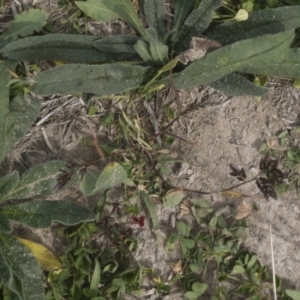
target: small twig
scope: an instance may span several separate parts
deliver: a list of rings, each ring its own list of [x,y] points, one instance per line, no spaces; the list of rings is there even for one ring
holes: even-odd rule
[[[274,255],[273,248],[273,242],[272,235],[271,224],[269,224],[270,236],[271,251],[272,267],[273,286],[274,300],[277,300],[276,288],[276,284],[275,269]]]
[[[105,155],[100,146],[95,132],[94,131],[91,125],[91,123],[87,118],[86,120],[87,122],[91,133],[93,137],[93,141],[96,149],[100,157],[100,158],[104,158],[105,156]]]
[[[167,135],[169,135],[176,138],[181,140],[189,144],[194,146],[197,145],[197,144],[188,140],[173,133],[167,132],[164,133]]]

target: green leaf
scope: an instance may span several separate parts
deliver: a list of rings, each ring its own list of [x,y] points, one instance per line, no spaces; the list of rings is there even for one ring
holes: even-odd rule
[[[213,217],[212,218],[209,223],[210,228],[211,227],[215,227],[217,223],[218,219],[219,218],[215,216]]]
[[[149,197],[145,192],[141,191],[140,194],[141,199],[142,199],[146,206],[150,214],[153,225],[153,229],[156,230],[160,229],[159,228],[159,223],[155,210],[154,206]]]
[[[195,241],[191,239],[182,239],[181,241],[185,246],[186,248],[191,249],[195,247]]]
[[[9,92],[10,88],[8,84],[11,78],[11,74],[9,71],[15,72],[14,71],[16,67],[17,63],[18,62],[9,59],[8,60],[2,61],[0,64],[0,119],[4,118],[4,117],[9,111]]]
[[[268,35],[238,42],[218,49],[206,55],[202,58],[192,63],[183,71],[181,73],[173,74],[173,82],[176,88],[181,89],[211,83],[228,74],[234,71],[241,71],[245,68],[252,68],[252,66],[256,66],[262,68],[272,65],[277,61],[282,61],[294,37],[294,32],[287,32],[274,35]],[[169,84],[169,76],[161,81],[163,83],[167,85]]]
[[[2,213],[6,215],[10,219],[12,219],[19,222],[35,228],[45,228],[50,227],[53,221],[58,222],[62,224],[71,226],[78,224],[82,222],[93,221],[95,217],[93,213],[84,207],[74,203],[74,202],[62,200],[56,201],[44,200],[46,201],[33,201],[10,206],[3,208]]]
[[[256,263],[257,259],[257,255],[252,255],[251,259],[250,260],[247,264],[247,268],[249,268],[254,267],[252,266]]]
[[[35,32],[39,32],[46,24],[48,16],[45,10],[33,9],[32,7],[30,10],[24,11],[17,15],[15,19],[9,23],[7,29],[4,33],[0,38],[0,45],[4,42],[9,38],[17,38],[18,36],[23,37],[31,35]],[[1,50],[2,47],[0,46]]]
[[[189,291],[187,292],[183,295],[187,298],[191,300],[197,300],[199,296],[198,294],[192,291]]]
[[[0,203],[5,199],[6,195],[10,193],[17,185],[19,180],[19,175],[17,171],[14,171],[12,172],[4,177],[3,176],[0,180]]]
[[[89,195],[93,194],[97,180],[99,177],[101,173],[98,169],[96,169],[88,168],[85,173],[80,183],[80,188],[81,192],[85,195]]]
[[[20,138],[24,136],[30,127],[34,122],[38,116],[40,108],[40,101],[37,99],[32,97],[25,99],[18,96],[10,103],[9,108],[9,113],[4,117],[0,119],[0,162],[2,161],[13,146]]]
[[[285,293],[294,300],[300,300],[300,292],[298,291],[287,289],[286,288]]]
[[[122,93],[126,91],[137,87],[146,80],[149,69],[144,67],[114,64],[94,65],[69,64],[45,71],[35,77],[36,83],[32,90],[34,93],[42,95],[63,94],[80,92],[93,93],[98,95],[102,95]]]
[[[117,13],[115,12],[110,8],[105,5],[105,1],[99,0],[89,0],[84,2],[82,1],[75,1],[75,3],[79,8],[81,10],[87,15],[96,20],[105,22],[110,21],[113,19],[117,19],[119,17]]]
[[[178,31],[187,17],[195,6],[196,2],[196,0],[175,0],[174,3],[174,21],[172,30],[177,31]]]
[[[175,48],[176,52],[180,52],[188,48],[191,40],[193,36],[199,36],[208,26],[211,20],[211,16],[214,10],[215,10],[222,5],[222,0],[202,0],[198,8],[193,10],[187,18],[184,23],[175,39],[176,39]]]
[[[276,61],[271,64],[263,65],[256,63],[250,66],[246,66],[239,69],[243,72],[252,74],[255,69],[255,74],[261,75],[265,75],[285,77],[295,78],[300,76],[300,48],[292,48],[285,52],[285,59]]]
[[[7,234],[11,232],[12,230],[12,228],[9,220],[7,216],[0,211],[0,231],[1,233],[5,233]]]
[[[190,226],[185,223],[182,221],[177,221],[176,224],[176,228],[181,235],[185,236],[189,236]]]
[[[192,288],[193,291],[199,295],[197,296],[201,296],[205,291],[208,287],[208,285],[203,283],[198,282],[194,282],[196,283],[193,283]]]
[[[14,198],[15,199],[22,199],[31,197],[37,195],[48,195],[52,194],[55,187],[57,183],[57,176],[61,169],[65,167],[65,162],[61,161],[50,161],[35,166],[29,169],[22,174],[16,187],[2,199],[6,199],[5,200]]]
[[[243,267],[239,265],[235,265],[231,273],[230,273],[231,275],[244,273],[245,271],[244,267]]]
[[[127,177],[127,174],[124,168],[119,164],[115,162],[110,162],[112,163],[107,164],[101,173],[96,182],[95,188],[93,192],[93,193],[101,191],[102,192],[124,182]]]
[[[168,192],[163,199],[164,200],[164,204],[165,206],[174,207],[178,205],[181,202],[185,195],[183,191],[180,189],[176,189]]]
[[[211,202],[205,199],[191,199],[191,202],[195,205],[199,207],[206,208],[212,207],[211,206]]]
[[[134,46],[140,39],[136,36],[132,35],[118,35],[116,36],[110,36],[100,39],[95,40],[93,43],[94,47],[104,52],[121,53],[136,53]]]
[[[41,270],[36,260],[30,252],[17,240],[9,235],[4,234],[0,234],[0,259],[2,263],[0,265],[0,277],[1,279],[7,287],[18,295],[19,299],[26,300],[37,300],[44,299],[44,289],[41,278]]]
[[[95,266],[91,281],[90,286],[90,291],[89,298],[96,297],[98,293],[98,287],[100,283],[101,277],[101,269],[99,261],[95,258]]]
[[[159,41],[155,28],[151,27],[146,30],[150,40],[150,50],[151,56],[154,61],[155,64],[162,65],[167,64],[169,60],[168,55],[168,46]]]
[[[144,6],[144,11],[145,15],[148,25],[148,27],[152,27],[155,28],[158,35],[160,41],[162,41],[165,35],[165,14],[164,7],[165,1],[163,0],[153,0],[151,1],[145,1]]]
[[[140,40],[134,45],[135,52],[136,51],[138,54],[143,60],[144,61],[150,65],[153,64],[153,60],[151,55],[150,52],[150,47],[144,41]]]
[[[218,218],[217,223],[219,227],[224,228],[228,226],[228,225],[223,216],[222,215],[218,216]]]
[[[108,21],[112,19],[120,18],[133,26],[141,35],[143,37],[147,40],[147,36],[138,15],[137,14],[131,1],[132,0],[89,0],[85,2],[75,1],[75,4],[83,11],[90,16],[96,20],[103,21]]]
[[[261,86],[257,86],[252,83],[243,77],[237,74],[232,73],[223,77],[216,81],[209,83],[208,85],[213,88],[225,94],[232,96],[244,96],[248,95],[255,96],[263,96],[269,93],[269,89]]]
[[[68,62],[75,63],[98,63],[112,61],[121,61],[135,58],[138,56],[131,53],[124,53],[102,52],[95,48],[93,42],[102,40],[95,36],[81,35],[59,34],[51,34],[44,36],[38,36],[30,37],[15,41],[4,48],[3,53],[10,58],[23,61],[26,60],[47,60]]]
[[[242,40],[249,39],[268,34],[274,34],[285,31],[290,31],[300,26],[300,5],[296,6],[287,6],[274,9],[268,9],[251,12],[247,21],[239,22],[233,21],[229,21],[217,26],[212,30],[208,32],[208,38],[216,40],[224,46]]]

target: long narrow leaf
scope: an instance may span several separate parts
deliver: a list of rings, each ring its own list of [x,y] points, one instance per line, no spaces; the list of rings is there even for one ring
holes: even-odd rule
[[[52,222],[56,221],[62,224],[69,225],[69,226],[78,224],[82,222],[92,221],[96,218],[93,213],[87,209],[73,202],[69,201],[62,200],[56,201],[44,200],[46,201],[33,201],[16,205],[14,205],[3,208],[2,213],[6,215],[8,218],[19,222],[35,228],[46,228],[51,226]]]
[[[222,5],[222,0],[202,0],[198,8],[192,11],[184,23],[181,29],[176,37],[175,48],[176,52],[180,52],[188,48],[191,40],[193,36],[199,36],[208,26],[211,20],[211,16],[214,10],[215,10]]]
[[[216,89],[225,94],[233,96],[244,96],[248,95],[255,96],[262,96],[266,95],[269,91],[269,89],[265,87],[257,86],[252,83],[243,77],[237,74],[232,73],[223,77],[216,81],[209,83],[208,85],[213,88]]]
[[[159,65],[163,65],[167,63],[168,61],[168,46],[159,41],[157,33],[155,28],[152,27],[147,29],[147,33],[150,39],[150,50],[151,56],[155,63]]]
[[[3,176],[0,180],[0,203],[4,201],[5,200],[7,195],[13,190],[14,190],[17,185],[19,181],[19,173],[16,171],[14,171],[12,172],[4,177]]]
[[[106,52],[100,51],[93,46],[94,41],[99,40],[99,37],[78,35],[60,34],[50,34],[52,35],[30,37],[15,41],[9,44],[3,51],[6,56],[10,58],[23,61],[28,60],[48,60],[78,63],[90,63],[114,61],[121,61],[138,57],[132,53],[124,53]]]
[[[145,67],[113,64],[95,65],[91,65],[69,64],[45,71],[46,72],[41,73],[35,78],[36,82],[35,86],[33,88],[33,92],[40,95],[63,94],[80,92],[91,93],[102,95],[121,93],[137,87],[146,80],[148,73],[150,69]]]
[[[40,108],[40,102],[38,99],[31,97],[27,97],[27,100],[17,96],[12,102],[9,107],[9,113],[4,117],[0,119],[0,162],[2,161],[13,146],[21,137],[23,137],[30,127],[34,122],[38,116]]]
[[[142,199],[146,206],[150,214],[153,225],[154,230],[160,229],[159,228],[159,223],[155,210],[154,206],[149,197],[145,192],[141,191],[140,194],[141,199]]]
[[[9,60],[2,61],[0,64],[0,119],[5,117],[4,116],[9,112],[9,88],[8,84],[12,75],[9,71],[15,72],[14,71],[17,64],[17,61],[12,60],[8,59]]]
[[[211,83],[232,72],[237,71],[242,71],[243,68],[247,68],[253,65],[259,65],[262,67],[260,68],[269,67],[277,61],[283,61],[291,43],[294,37],[294,32],[287,32],[274,35],[268,35],[238,42],[218,49],[206,55],[202,58],[189,65],[183,72],[173,75],[173,82],[176,88],[186,88]],[[162,83],[169,84],[169,78],[162,79]]]
[[[290,48],[287,52],[285,59],[281,61],[279,60],[265,66],[259,64],[259,63],[247,66],[242,67],[240,70],[241,72],[261,75],[274,76],[286,77],[293,78],[300,78],[300,48]]]
[[[120,18],[133,26],[141,35],[143,37],[147,40],[147,36],[138,15],[137,14],[131,1],[132,0],[89,0],[85,2],[75,1],[75,4],[88,15],[95,19],[95,20],[106,21],[116,18]]]
[[[241,40],[248,39],[267,34],[275,34],[280,32],[293,30],[300,26],[300,5],[296,6],[289,6],[272,9],[268,9],[250,12],[248,20],[242,22],[232,21],[226,22],[221,25],[217,26],[212,30],[207,33],[207,37],[211,39],[216,40],[223,45],[227,45]]]
[[[149,0],[144,2],[144,10],[147,22],[148,23],[148,27],[152,27],[156,29],[158,36],[160,41],[162,41],[165,35],[165,15],[164,6],[165,0]]]
[[[181,26],[188,16],[192,10],[196,3],[196,0],[175,0],[174,3],[174,17],[173,30],[178,31]]]
[[[37,262],[33,256],[21,243],[11,236],[2,233],[0,236],[0,257],[1,261],[0,268],[0,277],[6,286],[18,295],[20,300],[37,300],[44,299],[44,289],[41,278],[41,271]]]

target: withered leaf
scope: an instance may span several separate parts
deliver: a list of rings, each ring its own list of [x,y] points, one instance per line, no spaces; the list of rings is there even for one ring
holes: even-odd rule
[[[231,164],[229,165],[232,171],[232,172],[228,174],[235,177],[239,180],[242,181],[243,181],[247,178],[244,168],[239,169],[236,165],[232,164]]]
[[[276,169],[278,165],[279,161],[274,159],[271,159],[268,153],[261,159],[260,164],[260,170],[264,171],[268,171],[274,169]]]
[[[273,186],[269,180],[270,179],[268,179],[261,177],[256,180],[256,184],[259,189],[263,194],[266,200],[268,201],[269,197],[271,197],[277,200],[277,196],[275,190]]]
[[[250,215],[252,214],[252,208],[251,204],[250,204],[243,200],[238,206],[237,209],[237,215],[235,217],[237,220],[245,218]]]

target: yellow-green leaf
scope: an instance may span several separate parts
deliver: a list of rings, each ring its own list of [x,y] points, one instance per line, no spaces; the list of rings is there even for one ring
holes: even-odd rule
[[[17,238],[19,241],[21,243],[32,253],[38,262],[42,270],[47,271],[49,271],[58,269],[62,268],[62,265],[59,259],[48,249],[44,246],[26,239],[21,238]]]

